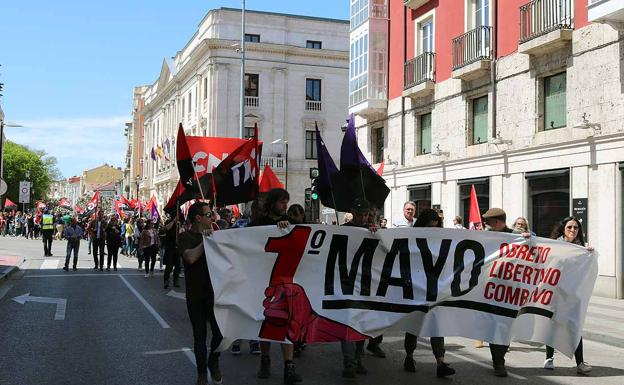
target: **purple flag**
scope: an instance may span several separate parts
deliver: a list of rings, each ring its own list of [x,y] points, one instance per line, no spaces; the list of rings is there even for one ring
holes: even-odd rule
[[[157,207],[156,203],[154,202],[151,206],[151,219],[153,223],[157,223],[160,219],[160,216]]]
[[[151,155],[151,159],[155,161],[156,160],[156,156],[155,152],[154,147],[152,147],[150,157]]]
[[[316,138],[317,156],[319,175],[318,191],[321,202],[325,207],[336,208],[336,202],[333,195],[332,184],[332,177],[339,172],[321,137],[318,127],[315,122]]]

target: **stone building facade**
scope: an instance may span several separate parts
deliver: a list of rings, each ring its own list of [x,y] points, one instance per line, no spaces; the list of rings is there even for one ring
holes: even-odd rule
[[[357,70],[350,73],[350,112],[355,113],[360,146],[374,162],[386,161],[384,176],[391,190],[383,213],[391,222],[401,216],[403,203],[408,200],[416,201],[418,208],[439,207],[444,210],[445,226],[450,227],[456,215],[468,218],[470,186],[475,185],[482,212],[493,206],[505,209],[509,226],[519,216],[526,217],[537,235],[548,237],[555,223],[568,215],[576,214],[583,218],[588,242],[599,252],[599,275],[595,288],[596,295],[624,298],[624,239],[621,225],[624,214],[624,33],[621,28],[621,9],[597,13],[596,6],[618,2],[577,0],[520,1],[514,0],[409,0],[351,0],[352,18],[351,46],[367,33],[383,34],[396,50],[385,46],[369,47],[367,52],[378,55],[386,64],[372,82],[369,75],[365,88],[383,90],[362,94]],[[361,1],[370,7],[367,16],[354,18],[353,11],[362,12]],[[352,48],[351,64],[359,51]]]
[[[333,155],[338,155],[342,124],[345,120],[347,111],[348,43],[348,21],[254,11],[246,11],[246,65],[244,135],[249,135],[257,122],[263,143],[263,163],[268,163],[284,184],[287,175],[291,202],[304,204],[304,189],[310,186],[309,169],[317,166],[314,130],[316,122]],[[134,120],[128,136],[133,141],[129,146],[126,166],[131,169],[126,175],[129,194],[138,186],[140,196],[145,199],[155,196],[161,206],[166,203],[179,178],[175,161],[175,142],[178,124],[182,123],[188,135],[227,137],[239,137],[240,59],[241,11],[234,9],[221,8],[210,11],[200,23],[195,34],[173,58],[163,60],[161,72],[154,84],[135,88]],[[156,160],[152,159],[151,150],[156,149]]]

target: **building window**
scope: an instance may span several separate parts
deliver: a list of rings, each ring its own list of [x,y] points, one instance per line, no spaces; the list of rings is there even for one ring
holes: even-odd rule
[[[316,131],[306,130],[305,145],[305,159],[318,159],[317,150],[317,144]]]
[[[384,159],[384,127],[378,127],[376,128],[372,128],[372,153],[373,163],[381,163]]]
[[[181,106],[181,110],[183,116],[184,115],[185,107],[185,99],[184,97],[180,98],[182,99],[181,104],[182,102]]]
[[[428,52],[434,52],[434,29],[433,18],[429,18],[424,21],[418,24],[419,28],[418,30],[419,36],[419,46],[417,52],[420,54]]]
[[[249,96],[258,97],[259,83],[259,75],[257,74],[245,74],[245,96]]]
[[[350,96],[349,105],[355,105],[368,98],[368,90],[367,86],[368,82],[368,34],[364,34],[350,43],[350,67],[349,84]]]
[[[307,40],[306,43],[306,48],[317,49],[322,49],[322,43],[321,41],[317,41]]]
[[[311,101],[321,101],[321,79],[306,79],[306,100]]]
[[[475,145],[476,144],[486,143],[488,136],[488,95],[471,100],[472,114],[471,126],[472,130],[471,144]]]
[[[416,212],[415,217],[418,217],[423,210],[431,208],[431,184],[426,184],[428,185],[408,186],[408,192],[409,200],[414,202],[416,205]]]
[[[189,92],[188,97],[188,113],[190,113],[192,109],[192,94],[193,93]]]
[[[478,178],[480,179],[466,180],[458,180],[460,205],[459,211],[463,217],[465,226],[468,228],[468,222],[470,211],[470,201],[471,187],[474,185],[480,212],[482,216],[489,208],[490,201],[489,198],[490,193],[489,178]]]
[[[258,34],[248,34],[246,33],[244,38],[245,42],[259,43],[260,41],[260,35]]]
[[[552,231],[556,223],[570,214],[570,177],[568,168],[561,170],[553,170],[530,173],[526,174],[528,190],[528,201],[531,230],[541,237],[550,237]]]
[[[431,122],[432,114],[430,113],[419,115],[418,147],[417,155],[427,154],[431,153]]]
[[[254,134],[254,127],[244,127],[244,139],[248,139],[253,138]]]
[[[350,19],[350,28],[354,29],[368,19],[369,9],[369,0],[351,0]]]
[[[468,29],[470,30],[480,26],[490,26],[489,0],[467,0],[469,4],[471,17],[470,17]]]
[[[544,78],[544,103],[543,107],[544,111],[544,129],[546,130],[564,127],[566,126],[566,71],[558,74]]]
[[[204,77],[203,82],[203,100],[206,100],[208,96],[208,81],[207,77]]]

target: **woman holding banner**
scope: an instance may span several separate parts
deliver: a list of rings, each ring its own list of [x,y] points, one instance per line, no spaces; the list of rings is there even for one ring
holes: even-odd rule
[[[581,222],[576,217],[570,216],[565,218],[556,225],[551,235],[551,238],[561,241],[573,243],[583,247],[586,246]],[[577,373],[585,375],[589,373],[593,368],[585,362],[583,356],[583,342],[581,338],[574,354],[577,366]],[[546,348],[546,359],[544,363],[544,369],[550,370],[554,370],[554,349],[548,345]],[[588,246],[588,250],[593,250],[594,249]]]
[[[444,337],[431,337],[430,341],[432,349],[437,365],[436,375],[438,378],[442,378],[453,375],[457,372],[444,361],[445,348],[444,347]],[[405,337],[404,346],[406,353],[406,357],[404,361],[404,369],[409,372],[415,372],[416,370],[413,355],[417,345],[417,336],[406,332]],[[420,214],[415,222],[413,227],[442,227],[442,221],[438,213],[432,209],[425,209]]]

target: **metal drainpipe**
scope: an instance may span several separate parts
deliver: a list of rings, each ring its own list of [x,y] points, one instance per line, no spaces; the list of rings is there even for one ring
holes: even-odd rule
[[[490,75],[491,79],[490,78],[492,89],[492,136],[494,139],[497,135],[497,96],[496,83],[497,53],[498,13],[498,0],[493,0],[493,15],[492,38],[492,59]]]
[[[402,94],[401,99],[401,166],[405,166],[405,98]],[[405,72],[404,66],[407,59],[407,8],[404,4],[403,8],[404,12],[403,29],[403,36],[404,40],[403,49],[403,68]],[[404,72],[403,80],[405,81],[405,74]]]

